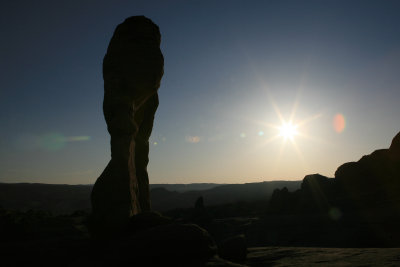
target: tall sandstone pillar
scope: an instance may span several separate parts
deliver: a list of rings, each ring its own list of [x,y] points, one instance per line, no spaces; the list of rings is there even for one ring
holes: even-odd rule
[[[147,169],[149,148],[149,139],[153,125],[154,115],[158,106],[158,97],[157,93],[163,73],[164,60],[160,48],[161,35],[158,26],[149,19],[143,16],[134,16],[128,18],[116,28],[103,61],[104,94],[103,109],[108,131],[111,136],[111,159],[107,166],[94,185],[91,196],[92,205],[91,232],[94,237],[112,237],[122,231],[126,226],[131,216],[151,209]]]

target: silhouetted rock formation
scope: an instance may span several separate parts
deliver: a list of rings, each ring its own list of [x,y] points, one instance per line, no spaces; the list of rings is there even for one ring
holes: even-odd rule
[[[143,212],[131,217],[129,221],[128,229],[127,230],[127,234],[130,234],[135,233],[149,229],[158,226],[165,225],[173,223],[173,222],[170,218],[163,216],[160,214],[156,212],[152,211],[153,212]]]
[[[202,196],[196,200],[193,211],[192,211],[190,216],[189,217],[189,221],[197,224],[207,229],[212,220],[211,216],[209,214],[206,209],[204,205],[204,200]]]
[[[389,148],[389,153],[390,153],[393,160],[400,160],[400,131],[393,139],[391,144]]]
[[[276,213],[310,212],[319,212],[329,210],[331,205],[330,200],[334,196],[336,192],[334,184],[334,179],[318,174],[312,174],[310,175],[306,175],[301,185],[300,189],[294,192],[289,192],[287,188],[280,189],[276,189],[273,194],[269,203],[268,211]]]
[[[364,156],[357,162],[352,162],[346,163],[340,166],[335,173],[335,178],[338,188],[340,188],[342,197],[347,199],[353,203],[357,208],[363,208],[376,207],[386,202],[391,202],[399,198],[398,193],[400,189],[400,151],[399,147],[400,137],[398,133],[393,139],[389,149],[380,149],[375,151],[369,155]]]
[[[400,189],[400,132],[393,140],[389,149],[379,149],[368,155],[363,156],[359,161],[345,163],[339,167],[335,173],[335,179],[325,177],[319,174],[307,175],[303,180],[300,190],[290,193],[284,189],[275,191],[270,202],[270,211],[296,211],[300,212],[309,211],[328,211],[334,206],[339,206],[343,209],[356,209],[376,207],[381,205],[391,203],[399,200],[398,193]]]
[[[292,193],[285,189],[275,190],[268,207],[267,215],[271,221],[262,227],[276,227],[275,236],[280,228],[287,238],[292,242],[297,239],[310,240],[338,245],[363,246],[388,246],[399,245],[400,231],[397,226],[400,222],[400,197],[398,193],[400,189],[400,133],[393,138],[390,149],[379,149],[368,155],[363,156],[359,161],[346,163],[340,166],[335,173],[335,178],[328,178],[318,174],[308,175],[304,178],[300,189]],[[271,216],[280,216],[279,225],[271,223],[275,217]],[[298,232],[290,232],[295,229],[302,229],[303,236],[299,237]],[[270,239],[274,242],[283,241],[282,237]],[[325,235],[324,240],[319,239],[318,235]],[[281,228],[284,224],[286,229]]]
[[[160,34],[158,26],[149,19],[143,16],[135,16],[126,19],[122,24],[118,25],[108,47],[103,63],[104,93],[103,111],[108,130],[111,136],[111,160],[94,185],[91,197],[92,203],[92,219],[91,230],[93,234],[112,235],[125,227],[130,216],[141,212],[150,210],[149,184],[147,170],[149,146],[148,140],[151,134],[155,112],[158,106],[158,98],[157,93],[163,73],[163,56],[160,49]]]

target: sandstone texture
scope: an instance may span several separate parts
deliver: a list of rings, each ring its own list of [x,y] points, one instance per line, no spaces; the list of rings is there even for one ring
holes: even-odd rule
[[[163,73],[164,60],[160,48],[161,35],[158,26],[149,19],[143,16],[134,16],[126,19],[122,24],[118,25],[109,44],[103,63],[104,93],[103,109],[108,131],[111,136],[111,159],[107,166],[94,185],[91,196],[92,207],[91,230],[93,236],[112,236],[125,229],[131,216],[151,209],[149,191],[149,182],[147,170],[149,147],[149,138],[153,127],[154,115],[158,106],[158,97],[157,93]]]

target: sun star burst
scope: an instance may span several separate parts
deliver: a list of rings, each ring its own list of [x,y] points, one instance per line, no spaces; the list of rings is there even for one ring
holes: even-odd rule
[[[297,129],[298,126],[293,124],[290,122],[283,122],[281,126],[277,129],[279,129],[279,135],[283,137],[286,141],[286,139],[290,139],[293,140],[293,137],[298,134]]]

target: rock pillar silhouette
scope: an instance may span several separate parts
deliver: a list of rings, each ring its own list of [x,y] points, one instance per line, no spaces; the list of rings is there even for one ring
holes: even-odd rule
[[[118,25],[109,44],[103,63],[104,93],[103,109],[108,131],[111,136],[111,159],[107,166],[94,185],[91,196],[92,206],[91,229],[92,235],[104,237],[112,236],[123,230],[131,216],[150,209],[149,183],[147,170],[149,147],[149,139],[153,125],[154,115],[158,106],[158,97],[157,93],[163,73],[164,60],[160,48],[161,35],[158,26],[149,19],[143,16],[134,16],[126,19],[122,24]]]

